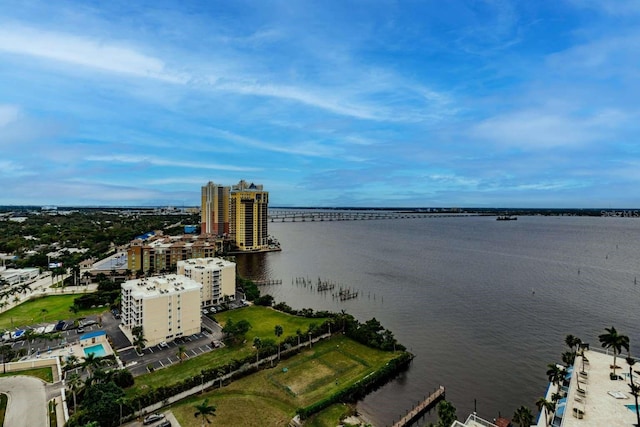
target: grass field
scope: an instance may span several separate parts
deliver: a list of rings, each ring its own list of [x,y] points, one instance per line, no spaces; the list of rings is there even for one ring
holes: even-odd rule
[[[347,404],[334,404],[323,411],[309,418],[305,423],[305,427],[334,427],[340,424],[341,419],[351,414],[352,410]]]
[[[58,320],[65,319],[78,318],[93,314],[97,314],[108,310],[108,307],[102,307],[86,310],[82,310],[76,314],[70,312],[69,307],[73,305],[74,299],[82,294],[75,294],[73,295],[62,295],[46,296],[33,300],[27,301],[5,312],[0,314],[0,329],[11,329],[35,324],[45,322],[50,323],[54,323]],[[46,312],[41,311],[45,308]]]
[[[209,398],[209,403],[217,407],[214,424],[218,426],[239,426],[287,425],[297,408],[309,405],[350,385],[381,367],[394,357],[394,353],[378,351],[364,346],[340,335],[319,343],[288,360],[283,360],[275,368],[263,370],[218,389],[211,390],[202,396],[186,400],[172,407],[172,411],[183,427],[200,425],[200,421],[194,418],[193,405],[201,402],[205,398]],[[330,425],[333,420],[343,415],[342,405],[334,405],[316,417],[313,426]]]
[[[10,372],[6,373],[0,373],[0,377],[4,377],[20,375],[32,376],[43,380],[52,384],[53,380],[52,367],[44,367],[42,368],[36,368]]]
[[[246,336],[246,342],[230,348],[227,347],[213,351],[157,371],[136,377],[134,387],[126,391],[128,396],[136,395],[138,388],[156,388],[160,386],[176,383],[186,378],[200,375],[201,370],[207,368],[215,366],[223,366],[234,359],[239,360],[251,354],[255,354],[253,347],[253,337],[277,339],[274,333],[275,324],[283,326],[284,333],[279,340],[283,339],[288,335],[295,335],[295,331],[299,328],[305,332],[311,323],[321,324],[325,319],[310,319],[294,316],[265,307],[252,306],[217,314],[215,319],[223,325],[230,319],[236,322],[245,319],[253,326]]]
[[[304,334],[310,325],[314,323],[319,326],[327,319],[323,318],[313,319],[290,315],[267,307],[255,306],[251,306],[240,309],[223,312],[215,315],[215,319],[223,326],[231,318],[235,323],[245,318],[252,326],[251,330],[247,333],[247,341],[251,340],[255,337],[263,338],[271,338],[277,341],[274,331],[275,326],[279,325],[283,327],[283,333],[279,340],[281,341],[288,336],[296,336],[296,330],[300,329]]]

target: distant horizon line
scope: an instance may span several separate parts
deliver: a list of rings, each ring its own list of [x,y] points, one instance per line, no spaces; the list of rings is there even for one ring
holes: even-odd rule
[[[432,210],[436,209],[457,210],[492,210],[515,211],[627,211],[638,211],[640,214],[640,208],[598,207],[522,207],[512,206],[508,207],[468,206],[464,207],[456,206],[421,206],[417,207],[405,206],[287,206],[283,205],[281,206],[269,206],[269,209],[322,209],[351,210]],[[52,210],[71,209],[164,209],[168,208],[181,209],[187,209],[200,208],[200,205],[87,205],[62,205],[44,204],[40,205],[32,204],[11,204],[7,205],[0,205],[0,210],[9,210],[17,208],[22,209],[48,209]]]

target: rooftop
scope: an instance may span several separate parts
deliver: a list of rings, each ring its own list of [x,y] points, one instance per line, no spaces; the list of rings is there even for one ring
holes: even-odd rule
[[[174,274],[169,274],[164,276],[158,276],[147,278],[131,280],[126,281],[122,285],[122,290],[131,290],[131,295],[137,299],[142,298],[157,297],[163,295],[176,294],[188,291],[198,290],[202,288],[201,284],[193,280],[182,275]]]
[[[483,419],[474,414],[471,414],[464,423],[460,421],[455,421],[451,427],[497,427],[497,425]]]
[[[221,258],[214,258],[210,257],[208,258],[192,258],[182,261],[178,261],[178,265],[190,266],[215,267],[227,267],[234,266],[235,268],[235,263]]]
[[[579,354],[575,360],[574,366],[568,370],[569,384],[566,397],[558,402],[553,425],[561,427],[633,426],[636,422],[635,401],[630,392],[630,368],[625,359],[624,355],[616,358],[616,379],[610,379],[611,367],[613,363],[613,355],[593,350],[585,350],[583,359]],[[639,371],[633,371],[633,378],[634,384],[640,382]],[[547,400],[549,400],[556,387],[549,387]]]

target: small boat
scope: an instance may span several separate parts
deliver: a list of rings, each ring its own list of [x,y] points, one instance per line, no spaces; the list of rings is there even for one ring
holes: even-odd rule
[[[505,215],[501,215],[497,217],[496,220],[501,221],[506,221],[517,220],[517,217],[515,216]]]

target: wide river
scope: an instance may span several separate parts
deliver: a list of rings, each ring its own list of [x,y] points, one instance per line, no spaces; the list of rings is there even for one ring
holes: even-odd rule
[[[237,257],[241,276],[258,280],[281,279],[282,285],[263,286],[260,290],[294,307],[346,311],[363,321],[375,317],[417,356],[409,370],[359,403],[358,408],[377,426],[389,425],[440,384],[446,387],[447,399],[457,407],[458,418],[464,418],[476,408],[479,415],[489,419],[502,415],[510,418],[517,407],[527,405],[537,414],[534,402],[546,392],[546,364],[561,361],[565,335],[573,334],[599,348],[598,335],[611,326],[630,337],[632,349],[640,349],[640,283],[640,230],[640,219],[624,218],[524,216],[515,221],[496,221],[494,217],[473,217],[321,222],[269,223],[269,233],[280,240],[282,252]],[[357,299],[341,301],[293,283],[296,277],[327,280],[360,292]]]

